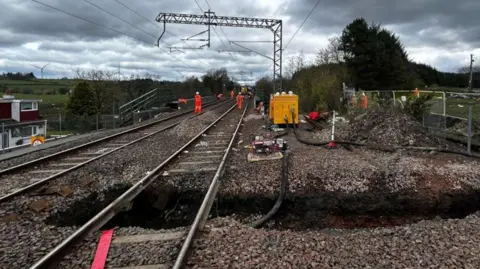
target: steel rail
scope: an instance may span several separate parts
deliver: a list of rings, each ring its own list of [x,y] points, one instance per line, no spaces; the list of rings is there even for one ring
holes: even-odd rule
[[[203,228],[205,224],[217,193],[219,186],[219,180],[223,175],[225,163],[233,145],[234,141],[242,123],[245,114],[247,110],[248,102],[245,107],[241,117],[237,125],[236,129],[231,138],[227,148],[223,156],[215,174],[212,180],[206,195],[197,213],[194,221],[182,246],[182,247],[173,267],[173,269],[179,269],[183,266],[187,259],[189,250],[195,236],[198,230]]]
[[[70,148],[30,161],[1,170],[0,171],[0,175],[3,175],[41,162],[56,157],[63,155],[67,153],[82,149],[120,136],[126,134],[141,130],[156,124],[166,121],[191,113],[190,110],[182,113],[178,114],[162,119],[151,122],[144,125],[116,133],[87,143]],[[32,153],[33,152],[29,152],[10,158],[2,159],[2,161],[15,158]],[[216,100],[211,102],[207,103],[204,107],[210,106],[218,103]],[[228,101],[222,101],[219,103],[225,103]]]
[[[53,268],[62,256],[62,255],[70,247],[90,233],[99,229],[119,212],[120,212],[139,194],[149,185],[154,181],[161,176],[162,169],[198,139],[202,137],[203,134],[215,125],[236,107],[236,104],[235,104],[208,126],[201,131],[194,137],[181,147],[169,157],[126,191],[91,219],[58,245],[52,250],[30,267],[30,269],[49,268]]]
[[[9,199],[24,193],[28,191],[44,184],[52,180],[72,171],[82,167],[89,163],[104,157],[108,155],[126,147],[132,145],[152,136],[169,129],[172,128],[186,120],[194,118],[204,113],[204,112],[195,115],[179,121],[171,124],[156,131],[150,134],[143,136],[128,143],[98,156],[92,158],[86,161],[48,177],[21,188],[20,188],[15,191],[0,197],[0,203],[7,201]],[[221,103],[214,107],[215,108],[225,104]]]

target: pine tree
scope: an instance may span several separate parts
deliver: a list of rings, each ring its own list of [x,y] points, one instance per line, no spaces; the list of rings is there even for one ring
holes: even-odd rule
[[[75,87],[70,97],[68,102],[67,107],[68,112],[72,115],[83,116],[88,116],[95,115],[97,112],[95,102],[94,93],[87,82],[79,82]]]
[[[391,32],[383,28],[378,24],[369,25],[363,18],[358,18],[344,28],[341,38],[341,48],[345,56],[345,60],[356,87],[365,90],[384,90],[409,89],[412,87],[414,78],[411,72],[407,53],[397,36]]]

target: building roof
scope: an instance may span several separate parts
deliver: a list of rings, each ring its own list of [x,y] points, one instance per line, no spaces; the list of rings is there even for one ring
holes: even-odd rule
[[[17,99],[12,95],[4,95],[3,98],[0,98],[0,103],[4,103],[21,102],[40,102],[43,100],[39,99]]]

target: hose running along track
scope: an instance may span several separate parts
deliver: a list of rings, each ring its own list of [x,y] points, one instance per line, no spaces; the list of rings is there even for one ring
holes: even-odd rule
[[[65,174],[78,169],[89,163],[104,157],[122,149],[137,143],[176,126],[186,120],[194,118],[206,112],[192,116],[191,110],[181,113],[137,127],[124,131],[71,148],[5,169],[0,171],[0,183],[4,180],[15,181],[14,188],[10,188],[8,183],[0,188],[0,203],[19,195],[25,193]],[[209,107],[209,111],[230,103],[229,101],[207,103],[205,107]]]
[[[203,227],[207,219],[219,185],[219,179],[223,174],[227,157],[232,148],[236,136],[239,130],[248,107],[247,101],[245,107],[241,112],[236,109],[236,105],[231,107],[214,121],[173,153],[165,160],[107,206],[47,254],[30,267],[31,269],[46,268],[54,268],[68,251],[74,251],[73,246],[93,232],[98,230],[117,214],[130,204],[135,197],[154,181],[176,174],[197,172],[212,173],[212,179],[207,193],[187,234],[183,232],[177,232],[158,234],[143,234],[132,236],[114,237],[112,244],[116,242],[132,243],[139,242],[148,242],[158,240],[181,240],[187,236],[178,255],[174,268],[179,268],[187,257],[187,253],[198,230]],[[131,264],[129,268],[168,268],[165,264],[143,265],[140,260],[138,265]],[[221,124],[224,122],[237,120],[236,124],[227,126]],[[201,146],[208,143],[208,147]],[[193,164],[193,168],[187,167]]]

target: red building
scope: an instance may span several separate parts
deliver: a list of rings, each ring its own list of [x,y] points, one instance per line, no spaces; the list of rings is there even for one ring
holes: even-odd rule
[[[30,144],[30,138],[33,136],[41,135],[45,136],[46,125],[46,121],[41,119],[38,107],[40,100],[24,100],[16,99],[11,95],[4,95],[0,100],[0,135],[0,145],[2,149],[28,144]]]

